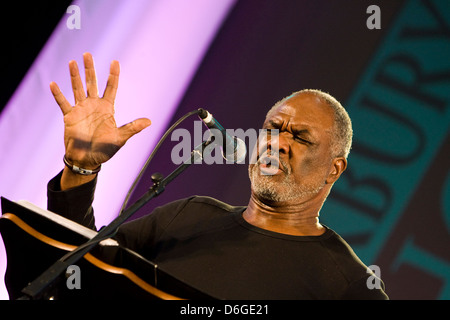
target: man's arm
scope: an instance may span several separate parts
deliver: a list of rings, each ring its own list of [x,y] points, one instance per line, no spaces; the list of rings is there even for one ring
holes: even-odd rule
[[[56,176],[50,180],[47,186],[47,209],[67,218],[84,226],[96,230],[94,212],[92,206],[97,178],[86,183],[67,190],[61,190],[60,181],[61,181],[62,171]]]
[[[118,86],[120,67],[116,60],[111,63],[109,75],[103,97],[99,97],[98,93],[97,82],[93,59],[90,53],[83,54],[86,84],[86,91],[84,90],[77,63],[73,61],[68,62],[75,105],[73,106],[69,103],[55,82],[50,83],[50,89],[64,116],[64,130],[65,160],[68,164],[58,175],[48,183],[48,209],[87,227],[95,229],[95,221],[92,206],[96,182],[97,174],[83,175],[69,168],[75,166],[80,168],[94,171],[107,161],[134,135],[150,125],[151,121],[145,118],[138,119],[118,128],[114,118],[114,103]]]
[[[86,93],[84,90],[77,63],[73,61],[68,62],[75,103],[74,107],[69,103],[55,82],[50,83],[50,89],[64,116],[64,133],[65,157],[69,163],[83,169],[94,170],[107,161],[134,135],[150,125],[151,121],[145,118],[138,119],[118,128],[114,118],[114,103],[118,86],[120,67],[116,60],[111,63],[109,75],[103,97],[99,98],[94,63],[91,53],[83,54],[84,61],[86,84]],[[63,191],[89,182],[95,179],[95,175],[81,175],[65,167],[61,176],[60,186]]]

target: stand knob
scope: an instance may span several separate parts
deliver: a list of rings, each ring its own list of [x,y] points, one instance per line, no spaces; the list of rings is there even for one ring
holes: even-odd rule
[[[154,184],[158,184],[164,177],[161,173],[157,172],[151,175],[151,179]]]

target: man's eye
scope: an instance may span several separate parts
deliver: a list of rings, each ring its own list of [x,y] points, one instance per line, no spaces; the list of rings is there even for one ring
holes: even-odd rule
[[[294,139],[299,142],[303,143],[310,144],[311,142],[299,136],[294,136]]]

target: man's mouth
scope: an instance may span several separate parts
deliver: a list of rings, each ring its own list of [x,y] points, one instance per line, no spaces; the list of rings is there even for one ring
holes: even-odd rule
[[[284,168],[282,167],[278,157],[267,155],[260,157],[258,161],[259,163],[259,168],[262,174],[265,175],[275,175],[280,173],[284,171]]]

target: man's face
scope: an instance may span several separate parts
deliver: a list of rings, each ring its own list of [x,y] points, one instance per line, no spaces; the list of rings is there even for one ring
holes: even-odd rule
[[[257,161],[249,166],[249,174],[254,195],[263,201],[278,202],[301,202],[319,193],[325,185],[327,177],[331,170],[332,162],[330,153],[331,139],[331,134],[334,122],[333,111],[328,105],[311,93],[302,93],[289,99],[285,103],[269,114],[263,125],[263,129],[279,129],[279,136],[271,136],[265,141],[259,141]],[[271,146],[278,144],[278,154]]]

